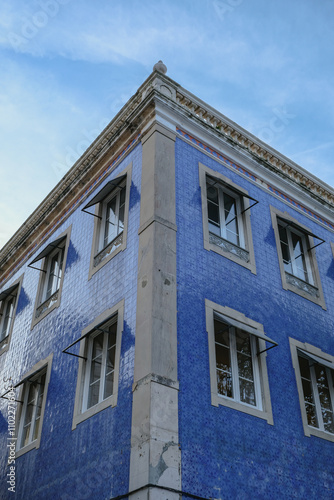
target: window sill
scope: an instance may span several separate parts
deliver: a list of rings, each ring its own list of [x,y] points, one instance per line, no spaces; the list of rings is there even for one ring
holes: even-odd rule
[[[15,456],[17,458],[22,455],[30,451],[39,447],[39,440],[37,439],[33,441],[25,446],[21,448],[16,451]]]
[[[293,275],[287,272],[285,272],[286,280],[288,284],[297,288],[300,290],[305,292],[312,296],[312,297],[317,298],[319,297],[319,292],[318,288]]]
[[[249,252],[246,250],[213,233],[209,232],[209,240],[210,244],[212,244],[216,245],[221,248],[224,252],[228,252],[244,261],[244,262],[248,263],[250,259],[249,256]]]
[[[116,406],[117,402],[117,395],[115,394],[97,404],[81,413],[76,415],[73,417],[72,430],[76,428],[78,424],[90,418],[94,415],[107,408]]]
[[[211,393],[211,402],[212,406],[224,406],[247,414],[266,420],[268,424],[273,425],[273,420],[271,415],[264,411],[256,407],[238,402],[215,393],[215,394]]]
[[[58,301],[59,288],[55,293],[51,295],[48,299],[43,302],[36,308],[35,319],[37,319],[45,312],[50,308],[51,308],[54,303]]]
[[[98,266],[104,259],[106,256],[110,254],[120,246],[123,242],[123,232],[118,235],[105,247],[94,257],[94,268]]]
[[[220,237],[210,232],[209,233],[209,239],[204,241],[204,248],[207,250],[212,251],[219,254],[248,269],[254,274],[256,274],[256,269],[255,262],[251,259],[250,252]]]

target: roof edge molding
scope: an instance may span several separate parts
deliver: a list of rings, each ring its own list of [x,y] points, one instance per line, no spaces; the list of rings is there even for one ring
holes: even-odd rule
[[[3,273],[13,266],[13,261],[17,262],[28,249],[40,245],[40,235],[45,233],[47,228],[51,227],[57,213],[84,192],[84,186],[92,175],[105,169],[106,164],[121,150],[121,146],[135,137],[154,117],[154,111],[157,100],[170,106],[176,113],[190,118],[203,128],[208,129],[217,137],[236,146],[266,167],[298,185],[314,199],[330,208],[334,208],[334,190],[329,186],[260,140],[182,87],[176,82],[157,69],[155,69],[134,94],[49,194],[0,251],[0,271]]]

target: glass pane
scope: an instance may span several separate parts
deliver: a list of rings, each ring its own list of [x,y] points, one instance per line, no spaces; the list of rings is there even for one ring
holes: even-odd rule
[[[312,426],[313,427],[318,428],[318,423],[317,419],[315,406],[311,404],[305,402],[305,406],[307,417],[308,425]]]
[[[236,331],[236,342],[237,352],[239,352],[245,354],[251,355],[250,335],[249,334],[238,329]]]
[[[30,443],[32,439],[30,432],[31,428],[34,409],[36,403],[36,399],[37,395],[35,386],[32,382],[29,386],[29,390],[28,394],[27,403],[24,409],[24,419],[22,435],[21,443],[21,447],[22,447]]]
[[[92,341],[93,342],[91,363],[90,370],[90,378],[88,396],[87,407],[89,408],[99,402],[99,394],[101,374],[102,365],[103,337],[104,335],[102,331],[101,333],[94,337]]]
[[[208,216],[209,222],[213,224],[218,227],[219,227],[220,223],[219,218],[219,209],[218,205],[214,204],[209,201],[208,202]]]
[[[301,356],[298,357],[299,361],[300,370],[302,378],[306,378],[306,379],[310,380],[310,372],[309,363],[308,359],[305,358]]]
[[[251,405],[256,406],[255,394],[254,383],[250,381],[243,379],[239,378],[240,397],[240,401]]]
[[[111,373],[106,374],[104,392],[104,396],[103,398],[105,399],[113,394],[113,385],[114,371],[109,372]]]
[[[215,187],[209,184],[207,184],[207,196],[208,200],[214,202],[217,206],[218,204],[218,189]]]
[[[295,263],[296,269],[295,274],[304,281],[308,281],[307,271],[303,247],[302,238],[298,235],[292,232],[291,231],[291,236],[293,248],[293,255]]]
[[[8,299],[5,305],[3,315],[3,320],[0,337],[0,340],[3,340],[9,333],[10,326],[12,318],[13,318],[13,314],[15,302],[15,297],[13,297]],[[0,316],[0,320],[1,322],[1,318]]]
[[[125,205],[124,205],[120,207],[119,212],[119,218],[118,231],[117,235],[118,234],[123,231],[124,227],[124,217]]]
[[[99,402],[99,393],[100,383],[99,381],[89,387],[89,393],[88,397],[87,408],[89,408],[95,405]]]
[[[108,204],[106,210],[105,232],[104,235],[104,246],[108,245],[116,236],[117,227],[117,223],[116,204],[117,197],[115,196]]]
[[[233,395],[232,378],[230,373],[218,370],[217,371],[217,382],[218,394],[233,398]]]
[[[224,194],[224,213],[225,219],[226,239],[239,246],[239,238],[238,223],[236,215],[237,213],[236,204],[236,200],[232,197],[225,193]]]
[[[216,344],[216,367],[219,369],[226,371],[231,372],[230,350],[231,349],[222,346],[218,344]]]
[[[334,432],[332,404],[329,388],[327,375],[326,368],[319,364],[318,363],[315,367],[316,378],[319,397],[324,428],[329,432]]]
[[[287,233],[286,229],[281,226],[278,226],[279,230],[280,239],[282,255],[284,267],[285,271],[291,274],[292,274],[292,267],[289,248],[288,243]]]
[[[238,369],[239,377],[242,378],[252,381],[253,381],[253,377],[252,358],[249,356],[238,353],[237,357],[238,359]]]
[[[223,345],[228,347],[230,346],[229,335],[229,328],[226,324],[219,321],[215,319],[214,321],[215,341]]]

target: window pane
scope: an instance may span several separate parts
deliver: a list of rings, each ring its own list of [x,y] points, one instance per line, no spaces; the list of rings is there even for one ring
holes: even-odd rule
[[[9,333],[9,331],[11,323],[13,316],[15,301],[15,297],[8,298],[5,304],[3,313],[2,318],[0,316],[0,322],[2,319],[2,323],[0,337],[0,341],[4,339]]]
[[[236,215],[237,214],[236,203],[235,199],[224,192],[223,198],[224,196],[224,215],[225,219],[226,239],[234,244],[239,245],[239,238],[238,223]]]
[[[229,347],[230,343],[229,338],[229,328],[226,324],[219,321],[215,319],[214,321],[215,341],[225,346]]]
[[[256,406],[255,394],[254,383],[250,381],[243,379],[240,378],[239,382],[240,394],[240,400],[245,403],[255,406]]]
[[[105,399],[113,394],[113,385],[114,371],[112,371],[107,374],[106,374],[104,391],[104,395],[103,399]]]
[[[108,245],[116,236],[117,227],[117,223],[116,204],[117,197],[115,196],[108,204],[106,210],[105,232],[104,235],[104,246]]]
[[[308,281],[307,271],[303,247],[302,238],[298,235],[292,232],[291,231],[291,236],[293,248],[293,255],[295,263],[296,270],[294,274],[303,280]]]
[[[319,364],[315,366],[315,370],[320,403],[322,415],[323,422],[325,430],[329,432],[334,432],[333,414],[332,407],[332,403],[329,389],[328,380],[326,372],[326,368]]]
[[[89,386],[87,407],[89,408],[99,402],[99,394],[102,363],[103,339],[103,331],[100,334],[93,338],[92,354],[90,370],[90,377]]]
[[[230,373],[217,370],[217,382],[218,394],[233,398],[233,395],[232,378]]]
[[[291,274],[292,274],[292,265],[291,261],[289,248],[288,244],[288,240],[287,233],[286,229],[279,225],[279,227],[278,225],[279,231],[281,247],[283,262],[285,271]]]
[[[36,398],[37,394],[36,391],[36,387],[33,382],[29,384],[27,403],[23,410],[24,414],[23,433],[22,431],[21,447],[27,445],[31,441],[30,432],[35,404],[36,404]]]
[[[119,216],[118,233],[119,233],[123,230],[124,226],[124,222],[125,202],[125,198],[126,190],[125,186],[121,189],[120,196],[120,201]]]
[[[64,249],[55,254],[52,258],[49,271],[45,300],[55,293],[59,288],[61,278],[62,268],[63,263]]]
[[[308,425],[318,428],[318,422],[312,387],[310,371],[309,360],[301,356],[298,356],[302,382],[303,390],[305,406],[306,413],[307,417]]]
[[[215,342],[216,359],[217,379],[218,393],[225,396],[233,397],[233,390],[232,375],[229,334],[229,329],[227,325],[217,320],[214,321],[215,331],[215,336],[216,344]]]

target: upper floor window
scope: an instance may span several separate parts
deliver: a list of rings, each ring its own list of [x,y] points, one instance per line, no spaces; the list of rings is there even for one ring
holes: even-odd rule
[[[257,202],[254,198],[250,197],[246,191],[238,186],[229,179],[221,174],[210,169],[200,163],[199,166],[200,182],[202,198],[203,231],[204,237],[204,248],[218,253],[251,270],[251,272],[256,273],[255,261],[252,238],[250,220],[250,208],[254,206]],[[250,206],[250,199],[252,203]]]
[[[39,321],[54,308],[59,306],[64,275],[65,270],[67,253],[70,239],[70,227],[58,238],[47,245],[32,261],[28,266],[40,271],[40,276],[35,306],[35,311],[33,318],[32,326]],[[43,262],[39,268],[32,266],[39,261]]]
[[[123,327],[124,307],[124,301],[121,301],[112,308],[105,311],[83,330],[82,335],[75,341],[63,350],[64,353],[71,354],[79,358],[79,370],[78,375],[73,422],[73,429],[81,422],[106,408],[117,404],[119,370],[120,362],[121,339]],[[79,355],[70,352],[70,348],[80,342],[80,348]]]
[[[126,248],[127,230],[132,166],[131,163],[121,174],[121,175],[106,183],[104,187],[85,205],[82,211],[94,215],[94,232],[92,246],[90,265],[89,278],[119,252]],[[88,212],[87,209],[95,206],[95,213]]]
[[[321,305],[325,309],[326,307],[324,301],[316,259],[315,248],[325,241],[312,233],[306,228],[286,213],[282,213],[271,206],[272,221],[275,235],[283,288],[290,290]],[[314,244],[314,237],[318,241]]]
[[[305,435],[309,436],[313,435],[334,441],[334,357],[327,355],[320,350],[308,344],[303,344],[290,338],[290,344],[294,368],[295,370]]]
[[[13,284],[13,285],[4,290],[0,294],[0,354],[1,354],[8,349],[11,335],[14,323],[15,315],[17,306],[18,298],[20,292],[22,277]]]
[[[265,343],[269,342],[272,348],[278,344],[266,336],[261,325],[247,318],[240,313],[227,307],[223,307],[206,300],[206,314],[209,345],[211,388],[211,394],[212,404],[216,406],[222,405],[266,419],[269,423],[273,424],[265,358],[267,349]]]

